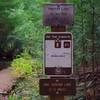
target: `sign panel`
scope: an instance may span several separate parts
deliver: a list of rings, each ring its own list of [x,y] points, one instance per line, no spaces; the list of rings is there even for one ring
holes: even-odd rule
[[[51,33],[46,33],[44,37],[44,64],[45,74],[48,75],[71,75],[73,70],[73,49],[72,34],[68,32],[49,32]]]
[[[62,26],[69,25],[73,24],[74,8],[72,4],[60,3],[52,3],[50,4],[44,4],[44,6],[43,11],[44,9],[43,21],[44,25],[49,26]]]
[[[58,79],[41,79],[39,83],[40,87],[40,94],[43,95],[75,95],[76,93],[76,84],[75,79],[60,79],[56,78]]]

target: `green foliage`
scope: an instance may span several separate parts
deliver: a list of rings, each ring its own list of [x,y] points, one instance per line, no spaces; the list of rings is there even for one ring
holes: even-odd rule
[[[9,95],[8,98],[8,100],[25,100],[23,99],[28,100],[32,100],[32,98],[30,97],[21,96],[14,94],[13,95]]]
[[[17,55],[15,59],[13,60],[11,66],[12,64],[12,68],[13,66],[15,70],[13,73],[13,75],[19,75],[19,74],[23,76],[24,77],[17,85],[15,89],[11,92],[12,96],[9,98],[19,98],[23,99],[23,98],[27,100],[31,100],[35,98],[36,98],[35,100],[39,100],[40,100],[39,91],[39,85],[38,87],[39,83],[39,79],[38,78],[40,73],[41,75],[42,69],[41,71],[42,67],[42,63],[41,59],[32,59],[32,58],[26,51],[24,52],[20,55]],[[17,99],[15,100],[19,100],[21,99]]]
[[[33,100],[31,99],[36,100],[41,100],[39,94],[39,79],[38,78],[34,78],[33,75],[31,75],[28,77],[23,79],[19,82],[15,88],[11,93],[10,95],[12,95],[13,99],[15,97],[19,98],[17,97],[24,98],[32,98],[28,100]],[[34,98],[36,99],[33,99]]]
[[[17,48],[14,47],[17,47],[12,45],[15,44],[14,45],[18,44],[21,45],[18,48],[24,50],[22,49],[27,49],[28,52],[35,58],[42,58],[42,43],[41,45],[43,38],[42,40],[43,33],[47,31],[48,30],[44,28],[42,24],[42,5],[45,1],[46,0],[40,1],[42,0],[36,1],[38,0],[22,0],[24,1],[16,0],[4,1],[2,0],[0,3],[0,12],[3,17],[4,20],[3,23],[9,25],[6,27],[10,30],[5,32],[4,38],[1,37],[3,37],[3,33],[0,33],[0,47],[1,45],[3,52],[4,50],[8,51],[11,51],[12,49],[12,54],[14,51],[14,57],[17,54],[16,51]],[[11,39],[12,36],[13,38],[14,39],[11,41],[12,37]],[[0,25],[1,26],[5,26],[2,24]],[[4,27],[4,31],[6,28]],[[9,50],[9,46],[11,47]],[[14,42],[13,44],[13,42],[12,41],[15,41]],[[6,18],[7,20],[4,19]],[[21,43],[18,42],[20,41]]]
[[[38,59],[34,59],[32,62],[33,74],[33,76],[37,77],[42,74],[42,60]]]
[[[100,12],[98,13],[99,8],[100,10],[100,6],[98,6],[100,3],[100,1],[94,0],[96,1],[92,0],[67,0],[70,2],[74,4],[75,6],[75,11],[74,22],[74,26],[70,29],[68,30],[71,31],[73,33],[74,41],[74,65],[78,67],[79,66],[82,64],[83,59],[85,59],[87,63],[88,61],[89,67],[91,64],[89,62],[91,62],[91,58],[92,56],[96,57],[95,64],[96,62],[96,61],[100,64],[98,60],[96,59],[99,59],[100,61],[99,55],[100,57],[100,52],[98,52],[98,55],[96,54],[99,49],[98,47],[100,44],[99,45],[100,35],[99,33],[100,29],[99,30],[97,29],[100,25],[99,26],[98,21],[100,24],[99,16],[100,18]],[[93,45],[93,41],[94,41],[94,42],[95,47],[94,45],[95,51],[94,49],[94,54],[92,53]],[[93,13],[94,11],[94,15],[93,17]],[[93,39],[92,37],[94,37],[94,40]],[[93,22],[94,20],[94,24]],[[94,33],[94,36],[93,35]]]
[[[17,55],[15,59],[14,58],[11,64],[11,66],[16,70],[12,73],[15,75],[32,75],[36,77],[37,75],[37,78],[40,73],[41,75],[42,69],[42,60],[40,59],[32,59],[31,55],[29,55],[26,51],[22,53],[20,54],[22,55]]]
[[[28,75],[32,74],[32,59],[30,55],[27,53],[25,52],[23,53],[19,56],[18,56],[12,61],[11,66],[15,68],[15,72],[12,72],[16,75]]]
[[[8,96],[8,100],[22,100],[22,98],[18,96],[17,97],[14,93],[13,95],[10,95]]]

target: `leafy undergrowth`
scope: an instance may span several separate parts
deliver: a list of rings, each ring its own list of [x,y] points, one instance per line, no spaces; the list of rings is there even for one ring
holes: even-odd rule
[[[28,100],[41,100],[41,96],[39,94],[39,85],[38,87],[39,83],[39,79],[37,78],[32,77],[34,76],[30,76],[26,78],[25,77],[22,81],[21,79],[20,81],[16,86],[15,88],[11,93],[9,97],[15,98],[17,98],[13,100],[25,100],[23,99]]]
[[[11,64],[12,68],[14,68],[14,73],[13,71],[12,75],[17,76],[21,76],[26,77],[31,75],[38,76],[40,74],[41,74],[42,69],[41,71],[42,67],[42,61],[39,59],[33,59],[25,50],[21,55],[17,55],[15,59],[13,60]]]
[[[15,87],[11,92],[8,98],[10,98],[7,100],[25,100],[23,99],[28,100],[42,100],[41,97],[40,95],[39,97],[39,76],[42,75],[42,61],[39,59],[32,59],[32,57],[26,52],[22,53],[21,55],[19,55],[12,61],[11,66],[15,69],[13,73],[11,74],[13,75],[22,77],[19,81],[17,85]]]

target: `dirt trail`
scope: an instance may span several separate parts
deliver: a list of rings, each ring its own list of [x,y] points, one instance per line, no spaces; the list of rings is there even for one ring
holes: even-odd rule
[[[5,94],[10,91],[12,87],[15,82],[15,80],[16,78],[11,74],[12,70],[11,68],[6,68],[8,69],[4,69],[0,71],[0,94]]]

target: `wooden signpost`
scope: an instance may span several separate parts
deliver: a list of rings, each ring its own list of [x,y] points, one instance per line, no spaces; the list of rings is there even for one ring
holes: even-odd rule
[[[48,98],[45,100],[65,100],[64,97],[66,95],[75,95],[76,93],[76,84],[75,79],[71,78],[70,75],[72,74],[73,66],[73,51],[72,34],[69,32],[65,32],[66,30],[66,26],[72,25],[73,23],[73,19],[74,13],[73,9],[74,9],[72,4],[67,4],[66,5],[65,0],[52,0],[52,3],[48,4],[44,4],[44,8],[43,9],[44,13],[43,18],[43,24],[46,26],[51,26],[51,32],[46,33],[44,37],[44,70],[46,75],[53,75],[48,79],[40,79],[39,83],[40,89],[40,94],[43,95],[48,95]],[[67,79],[66,77],[67,74]],[[62,76],[63,75],[65,76]]]

